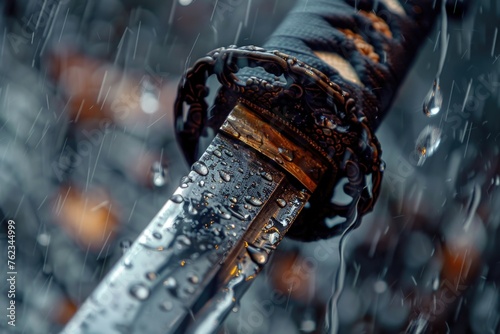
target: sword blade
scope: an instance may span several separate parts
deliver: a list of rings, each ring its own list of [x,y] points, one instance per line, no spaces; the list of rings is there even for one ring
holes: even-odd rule
[[[252,126],[252,136],[248,133],[240,140],[237,135],[224,132],[216,136],[201,158],[194,164],[190,173],[182,179],[181,185],[116,266],[110,272],[66,327],[63,333],[164,333],[185,332],[190,321],[189,333],[214,333],[236,301],[247,289],[306,203],[316,184],[311,179],[303,177],[301,181],[286,170],[292,168],[301,169],[288,160],[286,165],[280,158],[270,159],[271,154],[279,154],[278,148],[271,142],[262,141],[259,151],[246,144],[253,138],[263,138],[265,129]],[[241,132],[246,120],[253,122],[258,121],[252,111],[238,105],[228,119],[236,119],[232,126]],[[293,151],[296,143],[283,137],[280,143],[281,150]],[[313,161],[306,162],[297,157],[297,163],[320,164],[313,155],[308,155]],[[303,183],[312,189],[307,191]]]

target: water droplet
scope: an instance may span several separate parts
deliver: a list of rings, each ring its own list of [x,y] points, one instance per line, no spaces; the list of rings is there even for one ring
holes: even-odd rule
[[[160,239],[162,239],[162,234],[158,232],[153,232],[152,235],[153,237],[159,240]]]
[[[37,237],[37,241],[41,246],[45,247],[49,246],[51,237],[50,234],[44,233],[40,233]]]
[[[253,196],[246,196],[245,199],[248,203],[254,206],[260,206],[264,203],[262,201]]]
[[[433,155],[437,149],[441,141],[441,130],[436,127],[427,125],[422,131],[419,135],[417,139],[415,149],[418,159],[417,165],[422,166],[425,160],[429,157]]]
[[[279,157],[277,156],[275,156],[274,159],[277,163],[282,164],[284,164],[283,160]]]
[[[259,265],[265,265],[268,259],[268,254],[264,250],[254,246],[248,244],[247,249],[247,250],[252,260]]]
[[[183,246],[190,246],[191,244],[191,240],[186,236],[181,234],[181,235],[178,236],[176,240],[178,244],[181,244]]]
[[[230,200],[231,202],[236,204],[237,203],[237,199],[235,197],[231,197]]]
[[[272,182],[273,180],[273,178],[271,174],[267,172],[263,172],[262,171],[261,176],[268,181]]]
[[[222,155],[222,153],[218,150],[214,150],[213,153],[215,156],[220,158]]]
[[[238,168],[238,172],[243,173],[244,173],[244,170],[242,168]]]
[[[150,291],[148,287],[141,283],[140,283],[132,286],[131,286],[129,291],[132,296],[139,300],[145,300],[149,297],[150,293]]]
[[[154,272],[149,272],[146,274],[146,278],[151,281],[153,281],[157,278],[157,274]]]
[[[202,179],[198,184],[200,187],[204,187],[205,183]]]
[[[184,289],[185,292],[189,294],[193,294],[195,292],[195,288],[192,286],[186,286]]]
[[[199,282],[199,277],[195,274],[190,274],[188,278],[189,282],[191,282],[193,284],[198,284]]]
[[[192,203],[190,203],[188,207],[188,211],[191,215],[195,215],[198,214],[198,210],[194,207]]]
[[[122,240],[120,243],[120,247],[122,251],[122,255],[123,254],[131,247],[132,243],[130,240]]]
[[[268,240],[271,245],[272,245],[276,244],[279,240],[280,236],[280,234],[276,232],[273,232],[268,235]]]
[[[385,281],[381,280],[377,280],[374,284],[374,288],[375,292],[379,294],[384,293],[387,289],[387,283]]]
[[[153,185],[156,187],[161,187],[165,185],[166,183],[166,171],[165,169],[160,162],[156,161],[151,167],[151,173]]]
[[[133,267],[133,266],[129,258],[125,258],[127,259],[124,259],[123,264],[127,269],[129,269]]]
[[[231,176],[230,174],[226,172],[221,170],[219,173],[220,176],[222,180],[226,181],[224,182],[229,182],[231,180]]]
[[[228,220],[232,217],[230,213],[225,211],[222,211],[220,208],[218,214],[222,219],[224,219]]]
[[[292,162],[294,158],[293,152],[288,149],[284,148],[279,148],[278,151],[282,157],[286,160],[290,162]]]
[[[178,204],[183,202],[184,198],[183,199],[182,195],[178,194],[175,194],[169,199],[173,202]]]
[[[424,100],[423,107],[423,111],[426,116],[433,116],[439,113],[442,106],[443,98],[439,83],[439,78],[436,78],[434,81],[432,86]]]
[[[379,170],[382,172],[384,172],[386,168],[386,164],[384,160],[381,160],[379,167]]]
[[[225,148],[224,152],[227,156],[232,157],[234,156],[234,154],[228,150],[226,149]]]
[[[207,166],[202,162],[200,161],[198,161],[193,164],[192,169],[193,170],[197,173],[202,176],[206,176],[207,175],[209,171]]]
[[[166,301],[160,304],[160,309],[167,312],[172,310],[173,308],[173,303],[170,301]]]
[[[284,208],[287,204],[285,200],[281,198],[278,198],[276,201],[279,207]]]
[[[176,289],[177,287],[177,281],[172,277],[168,277],[163,283],[163,284],[167,289],[172,290]]]
[[[439,277],[435,277],[433,280],[432,285],[432,289],[435,291],[437,291],[439,287],[440,281]]]

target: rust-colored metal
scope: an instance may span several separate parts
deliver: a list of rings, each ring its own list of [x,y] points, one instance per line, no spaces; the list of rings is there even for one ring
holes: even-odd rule
[[[238,103],[226,119],[221,128],[223,132],[237,139],[258,151],[270,159],[275,161],[305,187],[312,192],[315,190],[321,178],[327,169],[326,163],[321,163],[322,156],[316,153],[312,147],[306,147],[307,143],[300,144],[288,138],[284,132],[280,131],[279,124],[272,125],[257,115],[241,103]],[[280,129],[285,129],[283,124]]]

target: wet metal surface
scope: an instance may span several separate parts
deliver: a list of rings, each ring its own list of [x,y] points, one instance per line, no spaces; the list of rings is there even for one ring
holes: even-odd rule
[[[231,310],[234,296],[240,296],[259,271],[309,197],[309,192],[299,190],[285,180],[285,175],[277,164],[263,160],[260,154],[219,134],[214,140],[189,174],[182,179],[180,187],[134,243],[118,264],[107,276],[62,333],[166,333],[183,332],[185,318],[197,319],[195,304],[208,285],[215,283],[219,296],[233,290],[230,302],[222,305],[217,298],[203,309],[198,326],[205,334],[210,332],[210,319],[214,319]]]

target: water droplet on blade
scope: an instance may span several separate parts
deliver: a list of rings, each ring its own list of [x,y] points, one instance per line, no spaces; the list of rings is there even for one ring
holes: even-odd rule
[[[293,152],[287,149],[283,148],[279,148],[278,150],[281,156],[286,160],[290,162],[292,162],[294,157]]]
[[[229,182],[231,180],[231,176],[230,174],[226,172],[221,170],[219,173],[220,176],[222,180],[226,181],[224,182]]]
[[[245,199],[245,201],[254,206],[260,206],[264,203],[262,201],[253,196],[246,196]]]
[[[279,207],[284,208],[286,205],[287,204],[285,200],[281,198],[278,198],[276,201]]]
[[[168,277],[163,283],[163,284],[167,289],[171,290],[177,288],[177,281],[172,277]]]
[[[267,252],[262,249],[256,247],[251,245],[247,245],[247,250],[252,260],[259,265],[265,265],[268,259],[268,255]]]
[[[191,274],[188,278],[189,282],[191,282],[193,284],[197,284],[199,283],[199,279],[197,275],[193,274]]]
[[[173,308],[173,303],[169,301],[166,301],[160,304],[160,309],[162,309],[162,310],[167,312],[172,310]]]
[[[150,294],[150,291],[148,287],[147,287],[143,284],[139,283],[132,286],[131,287],[129,291],[132,296],[139,300],[144,300],[148,298]]]
[[[439,83],[439,78],[435,79],[431,88],[424,100],[423,107],[423,111],[425,115],[429,117],[434,116],[440,112],[442,106],[443,98]]]
[[[265,180],[272,182],[273,180],[273,178],[271,174],[267,172],[262,172],[261,175]]]
[[[183,202],[184,200],[185,199],[181,196],[183,195],[177,194],[175,194],[169,199],[173,202],[178,204]]]
[[[419,135],[416,142],[415,150],[418,157],[417,166],[422,166],[426,159],[434,154],[438,147],[441,141],[441,135],[442,131],[439,128],[432,126],[427,125],[422,131]]]
[[[193,164],[192,169],[194,171],[200,175],[202,176],[206,176],[207,175],[209,171],[207,166],[202,162],[200,161],[198,161]]]
[[[157,278],[157,274],[154,272],[149,272],[146,274],[146,278],[151,281],[153,281]]]

